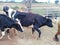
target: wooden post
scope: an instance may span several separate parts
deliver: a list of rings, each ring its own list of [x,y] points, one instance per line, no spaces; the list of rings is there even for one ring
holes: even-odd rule
[[[32,0],[25,0],[26,11],[29,12],[31,11],[31,8]]]

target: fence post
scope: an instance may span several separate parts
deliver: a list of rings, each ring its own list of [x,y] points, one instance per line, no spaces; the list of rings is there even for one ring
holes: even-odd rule
[[[32,0],[25,0],[26,11],[29,12],[31,11],[31,8]]]

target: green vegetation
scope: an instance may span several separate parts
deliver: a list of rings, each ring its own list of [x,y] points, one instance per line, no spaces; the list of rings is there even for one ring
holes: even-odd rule
[[[17,6],[11,6],[12,9],[17,10],[20,8]]]
[[[38,14],[45,15],[46,14],[46,10],[42,9],[31,9],[31,11]]]

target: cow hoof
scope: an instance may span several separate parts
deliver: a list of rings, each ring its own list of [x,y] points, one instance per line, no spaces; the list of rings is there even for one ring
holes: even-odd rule
[[[54,38],[54,40],[58,42],[60,40],[58,38]]]
[[[55,39],[55,41],[59,41],[59,39]]]
[[[59,35],[56,34],[54,38],[55,41],[59,41],[59,40],[57,36]]]

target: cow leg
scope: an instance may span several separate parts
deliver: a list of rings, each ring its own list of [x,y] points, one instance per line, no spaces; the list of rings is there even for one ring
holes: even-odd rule
[[[7,31],[9,41],[10,40],[12,40],[9,35],[9,29]]]
[[[35,31],[34,28],[32,28],[32,35]]]
[[[58,41],[59,41],[58,36],[58,34],[55,35],[55,40]]]
[[[8,34],[8,39],[11,40],[12,40],[9,35]]]
[[[34,26],[34,28],[39,34],[39,39],[41,35],[41,32],[38,28],[38,26]]]
[[[9,33],[9,29],[8,28],[7,33]]]
[[[2,36],[0,38],[1,40],[5,35],[5,31],[2,31]]]

